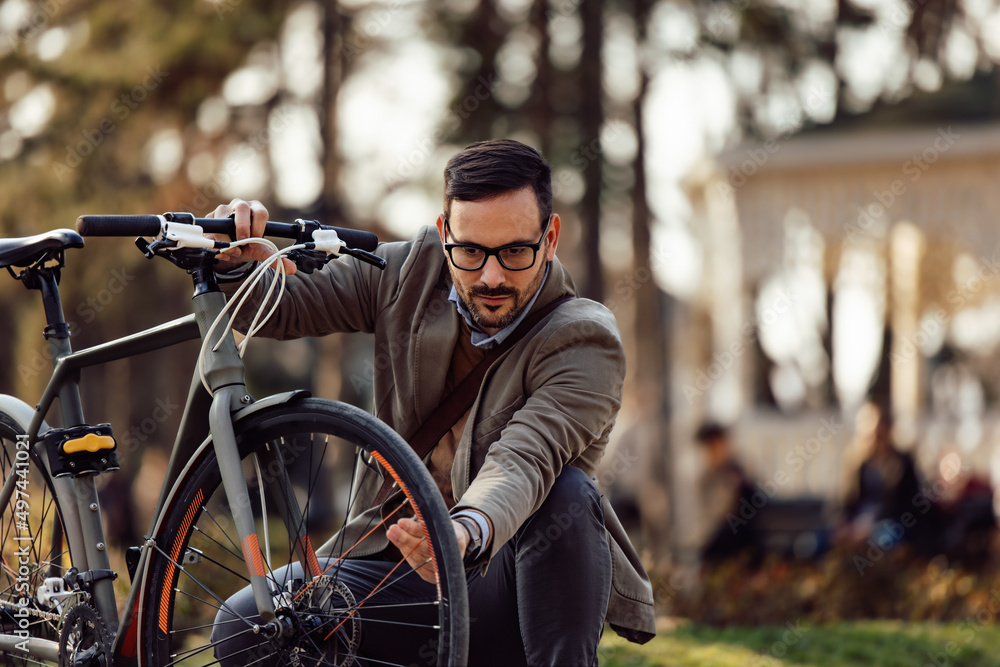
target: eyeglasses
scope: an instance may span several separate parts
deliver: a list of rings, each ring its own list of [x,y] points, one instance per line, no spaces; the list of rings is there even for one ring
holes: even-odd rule
[[[490,256],[496,256],[501,266],[509,271],[521,271],[529,269],[534,265],[537,253],[544,239],[551,221],[551,214],[546,222],[541,236],[537,242],[532,244],[510,244],[493,248],[488,248],[473,244],[445,243],[444,247],[453,265],[460,270],[469,271],[475,271],[482,268]],[[450,229],[446,218],[444,222],[446,234],[450,234]]]

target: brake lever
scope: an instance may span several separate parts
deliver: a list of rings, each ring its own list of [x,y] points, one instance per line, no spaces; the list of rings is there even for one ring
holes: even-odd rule
[[[147,259],[150,259],[157,255],[159,251],[177,246],[177,242],[172,240],[158,239],[150,243],[144,237],[137,237],[134,244],[143,252]]]
[[[286,257],[294,262],[298,270],[304,273],[309,274],[318,269],[320,269],[332,258],[323,253],[315,250],[299,249],[287,253]]]
[[[340,250],[340,254],[346,254],[352,256],[381,270],[387,266],[386,260],[372,253],[363,250],[347,248],[345,247]]]

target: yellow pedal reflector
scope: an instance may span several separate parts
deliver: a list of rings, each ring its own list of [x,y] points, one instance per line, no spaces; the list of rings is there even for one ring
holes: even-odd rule
[[[103,436],[92,433],[88,433],[82,437],[66,441],[63,445],[63,449],[64,453],[71,454],[85,451],[93,453],[103,450],[114,449],[116,444],[114,438],[110,436]]]

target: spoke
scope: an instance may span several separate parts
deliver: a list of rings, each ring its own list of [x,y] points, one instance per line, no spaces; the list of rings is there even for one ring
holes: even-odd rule
[[[331,568],[336,566],[347,557],[350,552],[361,543],[378,528],[383,525],[397,512],[407,503],[404,502],[383,519],[345,552],[332,563],[325,568],[322,574],[326,574]],[[310,588],[317,579],[314,579],[300,591],[296,597],[296,600]],[[389,574],[400,566],[398,563]]]
[[[434,570],[433,562],[412,567],[403,559],[379,565],[375,578],[349,595],[339,578],[353,567],[344,563],[384,543],[384,531],[401,516],[414,514],[418,500],[394,493],[392,505],[369,513],[357,494],[345,492],[390,477],[380,462],[381,441],[379,434],[357,436],[350,421],[343,430],[333,421],[328,431],[322,419],[296,422],[262,421],[261,430],[249,422],[237,435],[249,492],[262,494],[251,502],[259,544],[268,588],[278,608],[289,606],[303,621],[287,639],[279,642],[273,635],[278,625],[264,625],[254,600],[247,596],[249,580],[240,543],[225,512],[225,495],[216,473],[206,466],[207,476],[192,476],[180,498],[192,498],[188,494],[203,490],[207,498],[194,525],[176,522],[187,534],[176,539],[193,549],[171,559],[166,541],[153,552],[164,556],[157,567],[175,571],[177,585],[163,594],[169,621],[168,636],[155,660],[164,667],[203,667],[234,663],[242,667],[273,665],[315,667],[334,664],[334,658],[372,666],[409,664],[404,657],[397,662],[381,648],[374,651],[383,658],[360,658],[354,639],[367,622],[389,634],[409,628],[428,636],[444,636],[450,626],[442,621],[442,598],[434,596],[433,581],[423,588],[410,576]],[[309,552],[309,538],[324,541],[337,533],[317,563]],[[287,478],[274,483],[271,458],[284,462]],[[367,514],[363,522],[344,532],[349,518]],[[327,499],[330,469],[336,469],[335,482]],[[376,455],[368,466],[366,445],[359,442],[370,444]],[[146,625],[156,632],[156,609]],[[418,596],[401,594],[412,588]]]
[[[191,574],[181,565],[173,559],[158,545],[154,545],[154,549],[175,566],[179,571],[187,576],[190,580],[201,588],[213,598],[225,609],[252,627],[254,624],[230,607],[209,588],[196,577]]]
[[[224,570],[236,576],[249,584],[250,580],[245,574],[235,570],[215,559],[207,555],[202,552],[201,557],[206,560]]]
[[[212,642],[199,647],[176,653],[171,656],[173,660],[162,667],[170,667],[182,661],[204,652],[209,649],[213,649],[216,645],[223,642]],[[245,648],[235,653],[224,656],[228,658],[258,647],[260,644]],[[252,629],[248,628],[225,639],[228,640],[248,633],[252,633]],[[221,660],[219,659],[209,664],[216,664]]]
[[[220,611],[224,608],[209,601],[199,597],[179,588],[175,587],[174,590],[179,593],[190,599],[198,602],[207,607],[211,607],[217,611]],[[232,619],[236,621],[240,619]]]
[[[302,434],[308,437],[309,446],[308,451],[309,457],[308,470],[315,471],[312,477],[308,479],[306,487],[306,499],[305,504],[301,511],[300,525],[296,526],[293,534],[297,537],[308,537],[308,529],[307,522],[313,499],[313,491],[318,488],[318,481],[323,472],[323,466],[329,442],[329,435],[323,440],[322,451],[318,462],[314,460],[314,452],[315,434]],[[294,495],[290,498],[286,498],[286,504],[298,503]],[[294,551],[296,545],[289,544],[289,561]],[[309,554],[302,553],[299,559],[304,561],[309,558]],[[307,563],[303,562],[303,570],[307,571]],[[316,550],[310,547],[314,556]]]
[[[243,560],[242,554],[236,553],[207,533],[196,524],[191,529],[206,540],[216,545],[221,549],[235,558],[241,561]],[[189,539],[189,547],[191,541]]]
[[[171,629],[168,634],[182,634],[198,630],[202,630],[234,624],[242,624],[241,620],[237,618],[229,619],[229,620],[207,624],[178,629]]]
[[[404,556],[404,560],[397,563],[394,566],[364,599],[360,601],[352,612],[325,637],[326,640],[343,625],[348,620],[356,613],[358,609],[378,591],[382,583],[384,583],[400,566],[405,560]],[[407,557],[413,553],[420,546],[420,542],[405,556]]]
[[[266,505],[266,491],[262,476],[257,453],[253,453],[252,459],[256,475],[261,512],[263,533],[265,552],[265,563],[268,571],[272,572],[272,564],[269,533],[268,516]]]
[[[242,560],[241,550],[239,546],[232,538],[229,534],[218,522],[215,518],[214,513],[206,505],[202,511],[203,515],[207,515],[212,522],[227,539],[234,549],[230,552]],[[216,541],[217,544],[222,548],[228,550],[226,546]],[[200,533],[209,537],[203,530],[198,529]],[[214,538],[208,538],[214,540]]]
[[[426,600],[428,601],[416,602],[382,603],[370,603],[366,604],[366,609],[381,609],[396,608],[415,607],[438,606],[442,603],[438,600]]]

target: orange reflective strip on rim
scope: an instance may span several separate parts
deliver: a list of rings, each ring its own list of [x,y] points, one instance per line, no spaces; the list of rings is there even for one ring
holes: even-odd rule
[[[169,553],[170,559],[168,563],[160,599],[159,628],[164,634],[168,634],[169,607],[170,593],[177,566],[175,564],[179,559],[182,546],[188,531],[203,503],[203,492],[199,488],[193,501],[185,513],[180,528],[175,537],[173,545]]]
[[[266,574],[257,536],[254,532],[241,540],[241,549],[250,575],[265,576]]]
[[[406,497],[414,513],[414,516],[420,525],[426,541],[430,548],[429,551],[434,567],[435,581],[440,595],[440,578],[432,542],[418,505],[414,501],[409,489],[404,485],[396,472],[392,467],[379,452],[372,450],[371,454],[386,470],[395,481]]]

